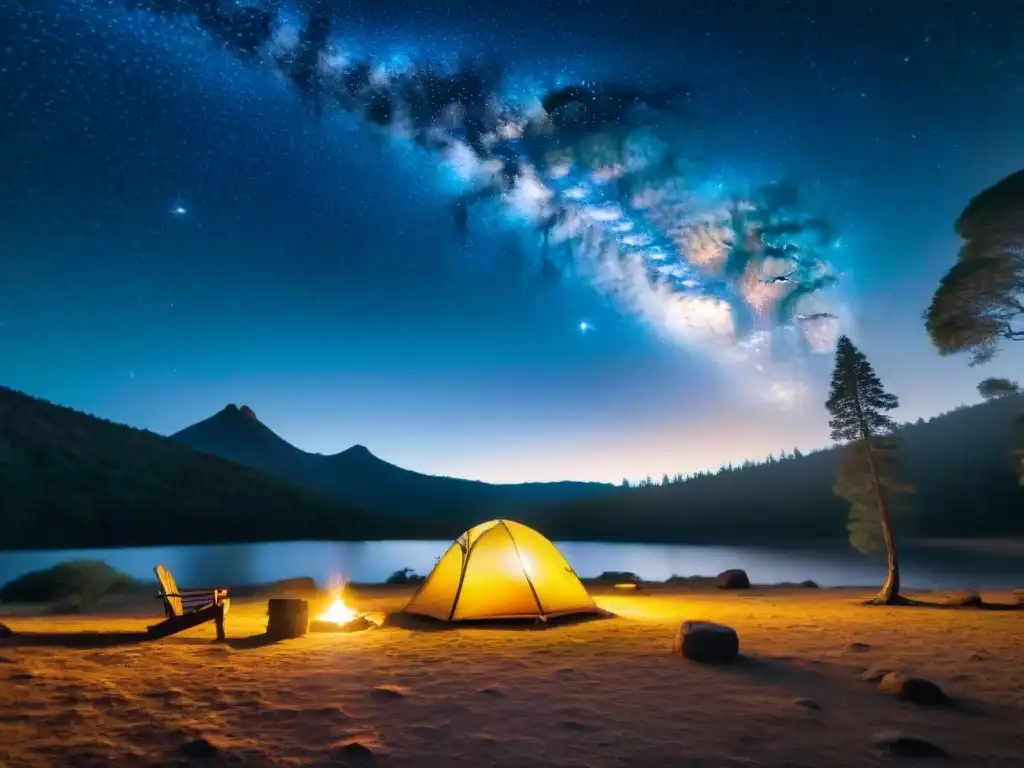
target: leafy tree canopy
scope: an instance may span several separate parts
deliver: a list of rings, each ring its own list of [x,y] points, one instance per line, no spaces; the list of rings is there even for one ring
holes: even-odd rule
[[[987,400],[1015,395],[1021,393],[1021,387],[1017,382],[1004,378],[988,378],[980,382],[977,387],[980,395]]]
[[[971,200],[955,223],[955,230],[965,241],[959,252],[957,261],[943,277],[925,314],[926,329],[940,354],[971,353],[971,365],[986,363],[995,356],[1001,340],[1024,340],[1024,172],[1020,170],[980,193]]]

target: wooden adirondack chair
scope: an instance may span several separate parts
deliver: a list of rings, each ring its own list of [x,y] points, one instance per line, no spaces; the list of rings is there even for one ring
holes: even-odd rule
[[[157,597],[163,600],[166,619],[148,627],[149,636],[156,638],[165,637],[211,620],[215,621],[217,641],[225,641],[224,620],[229,608],[230,602],[227,588],[179,589],[169,569],[162,565],[157,565],[154,570],[161,587]]]

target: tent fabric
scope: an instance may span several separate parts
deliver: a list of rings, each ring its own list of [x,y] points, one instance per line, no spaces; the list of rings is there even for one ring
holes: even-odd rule
[[[443,621],[534,618],[541,619],[568,614],[601,612],[590,595],[561,553],[546,537],[525,525],[507,520],[492,520],[474,527],[467,531],[450,546],[405,608],[405,612],[431,617]]]

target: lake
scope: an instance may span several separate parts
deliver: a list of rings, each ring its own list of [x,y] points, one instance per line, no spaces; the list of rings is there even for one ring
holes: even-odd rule
[[[310,576],[323,585],[339,579],[380,583],[396,570],[407,567],[425,576],[450,544],[446,541],[377,541],[373,542],[292,542],[57,551],[0,552],[0,585],[28,572],[75,558],[100,559],[138,579],[152,580],[153,566],[160,563],[170,568],[182,586],[254,585],[297,576]],[[810,578],[822,586],[879,586],[884,578],[884,561],[863,557],[842,541],[788,549],[774,548],[562,542],[558,546],[580,577],[594,577],[605,571],[631,571],[648,580],[664,580],[671,576],[714,575],[729,568],[744,568],[754,583],[798,582]],[[1024,557],[1020,552],[989,550],[982,546],[943,546],[933,543],[928,546],[904,546],[901,551],[902,581],[906,588],[932,589],[1024,587]]]

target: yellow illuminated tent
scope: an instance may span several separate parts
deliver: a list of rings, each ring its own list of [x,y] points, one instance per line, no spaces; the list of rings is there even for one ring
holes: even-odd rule
[[[493,520],[476,526],[457,539],[442,557],[406,607],[405,612],[447,621],[486,619],[540,619],[569,614],[602,612],[560,552],[547,538],[527,526],[508,520]]]

